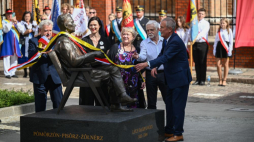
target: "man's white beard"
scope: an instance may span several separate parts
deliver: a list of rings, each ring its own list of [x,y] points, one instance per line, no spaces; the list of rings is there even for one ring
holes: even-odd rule
[[[153,34],[149,34],[148,37],[151,39],[155,37]]]

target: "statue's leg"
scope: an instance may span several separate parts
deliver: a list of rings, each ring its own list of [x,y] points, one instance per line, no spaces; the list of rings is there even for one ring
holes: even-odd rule
[[[126,92],[124,84],[119,68],[111,65],[102,65],[95,68],[98,69],[103,70],[109,72],[110,76],[110,80],[112,81],[114,88],[118,96],[119,94],[121,99],[121,103],[131,103],[137,101],[137,99],[136,98],[132,98],[127,95]]]

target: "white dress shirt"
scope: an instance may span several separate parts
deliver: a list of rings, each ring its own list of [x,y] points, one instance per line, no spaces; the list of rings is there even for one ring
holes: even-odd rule
[[[150,61],[156,59],[160,53],[162,49],[163,41],[163,37],[159,36],[159,40],[158,40],[157,44],[149,38],[146,39],[141,42],[140,46],[140,50],[139,59],[138,57],[137,61]],[[162,66],[160,66],[158,70],[164,70],[163,64]],[[150,66],[145,69],[151,70]]]
[[[148,66],[151,70],[150,65],[150,61],[147,61]],[[169,40],[171,36],[171,34],[167,39],[167,45]],[[162,65],[161,64],[158,70],[160,70],[160,69],[162,66],[164,70],[164,66]],[[161,51],[162,49],[163,41],[164,39],[162,40]],[[159,52],[158,56],[160,54]],[[155,60],[157,58],[156,56]],[[166,48],[165,46],[164,48]]]
[[[189,31],[191,30],[188,29],[187,28],[185,32],[183,28],[178,28],[176,31],[178,35],[183,41],[186,47],[187,47],[189,38]]]
[[[198,34],[196,42],[206,42],[203,38],[202,40],[203,36],[208,42],[208,34],[210,27],[209,21],[208,23],[204,18],[198,22],[199,34]]]
[[[117,23],[120,24],[122,20],[122,18],[118,19],[116,19]]]
[[[228,51],[228,56],[231,56],[232,55],[233,45],[233,34],[231,29],[230,28],[228,33],[227,29],[220,29],[220,33],[223,40],[223,41],[228,42],[229,42],[228,50],[229,52]],[[218,32],[217,31],[215,38],[214,44],[213,48],[214,46],[213,53],[215,57],[216,54],[216,48],[219,41],[220,41]]]

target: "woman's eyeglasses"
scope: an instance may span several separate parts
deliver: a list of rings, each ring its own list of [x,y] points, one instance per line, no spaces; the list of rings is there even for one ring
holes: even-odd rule
[[[89,14],[95,14],[97,12],[89,12]]]

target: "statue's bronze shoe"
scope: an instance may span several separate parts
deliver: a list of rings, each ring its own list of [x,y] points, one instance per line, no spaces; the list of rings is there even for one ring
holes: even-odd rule
[[[120,105],[111,105],[110,108],[111,112],[131,112],[134,110],[132,109],[125,108]]]
[[[136,98],[132,98],[124,93],[124,94],[121,95],[121,103],[128,103],[126,104],[131,103],[138,101]]]

